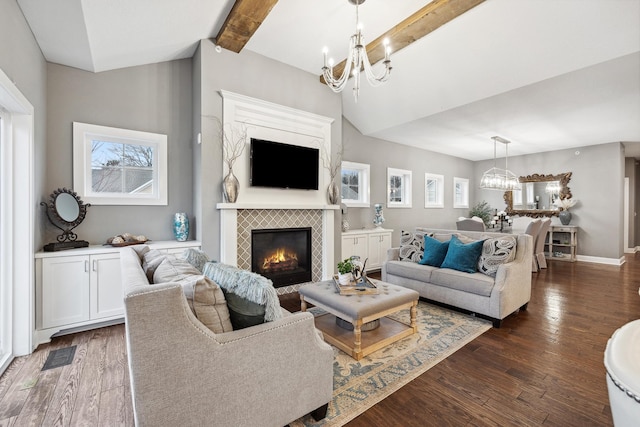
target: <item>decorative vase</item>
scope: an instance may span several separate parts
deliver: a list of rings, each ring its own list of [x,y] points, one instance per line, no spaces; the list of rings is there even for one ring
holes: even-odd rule
[[[187,240],[189,235],[189,220],[187,214],[183,212],[179,213],[175,213],[173,221],[173,232],[176,240],[181,242]]]
[[[563,226],[564,225],[569,225],[572,217],[572,214],[567,210],[563,210],[559,212],[559,218]]]
[[[333,205],[338,203],[340,199],[339,189],[337,184],[333,181],[332,180],[328,187],[327,192],[329,204]]]
[[[239,182],[233,173],[232,167],[230,168],[228,173],[223,180],[223,191],[225,200],[230,203],[235,203],[237,199],[238,195],[239,187]]]
[[[344,285],[345,286],[350,285],[352,280],[352,273],[344,273],[346,274],[339,273],[338,276],[338,280],[340,285]]]
[[[378,228],[382,227],[383,222],[384,224],[385,219],[384,219],[382,210],[383,208],[382,204],[375,204],[374,206],[375,214],[373,222],[374,226]]]
[[[342,221],[341,228],[343,232],[349,231],[350,225],[347,219],[345,218],[343,218]]]

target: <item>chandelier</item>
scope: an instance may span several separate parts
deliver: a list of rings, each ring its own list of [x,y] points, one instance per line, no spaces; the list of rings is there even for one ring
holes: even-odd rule
[[[508,170],[507,164],[508,162],[508,145],[511,142],[498,136],[492,137],[494,144],[494,167],[484,173],[481,179],[480,188],[487,189],[492,189],[505,191],[514,190],[521,190],[521,184],[515,174]],[[496,167],[496,141],[505,144],[505,150],[506,154],[505,159],[505,168],[503,169]]]
[[[336,79],[333,74],[333,59],[327,60],[328,48],[323,49],[324,64],[322,68],[322,72],[325,83],[335,92],[340,92],[344,89],[351,73],[354,78],[353,93],[356,103],[359,95],[361,71],[364,70],[367,79],[371,85],[375,87],[388,80],[392,68],[390,58],[391,49],[387,38],[383,42],[385,55],[383,63],[385,67],[382,73],[378,76],[373,72],[372,67],[367,54],[362,33],[362,26],[359,21],[358,10],[358,6],[366,1],[364,0],[347,0],[356,6],[356,32],[351,36],[349,46],[349,53],[347,57],[345,67],[341,76]]]

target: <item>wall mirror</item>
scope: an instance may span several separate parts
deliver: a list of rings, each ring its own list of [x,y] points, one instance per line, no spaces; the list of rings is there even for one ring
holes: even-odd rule
[[[507,191],[503,194],[506,205],[506,211],[508,215],[514,215],[534,217],[546,217],[557,216],[559,212],[559,208],[553,204],[558,199],[568,199],[572,197],[568,184],[571,178],[572,172],[568,172],[555,175],[551,174],[546,175],[536,174],[524,176],[520,176],[519,180],[522,185],[522,190],[512,191]]]
[[[45,207],[49,221],[63,232],[57,238],[57,242],[48,244],[44,246],[44,251],[55,251],[89,246],[88,241],[77,240],[77,234],[71,231],[82,223],[86,215],[89,204],[85,204],[74,191],[64,188],[60,188],[51,193],[48,202],[41,202],[40,204]]]

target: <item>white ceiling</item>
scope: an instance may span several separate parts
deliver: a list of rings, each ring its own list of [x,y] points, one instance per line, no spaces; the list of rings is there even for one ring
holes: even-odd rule
[[[374,89],[363,82],[358,103],[354,102],[350,86],[342,93],[343,115],[363,134],[473,160],[493,158],[493,135],[498,135],[510,140],[509,155],[516,155],[613,142],[625,142],[628,156],[640,158],[640,0],[488,0],[406,48],[392,54],[393,75],[388,83]],[[47,60],[94,72],[191,57],[200,39],[215,38],[234,0],[92,0],[17,0]],[[322,47],[328,46],[337,63],[346,56],[347,42],[355,27],[355,8],[346,0],[280,0],[245,48],[319,76],[322,63]],[[359,8],[366,41],[370,41],[429,2],[414,0],[369,0]]]

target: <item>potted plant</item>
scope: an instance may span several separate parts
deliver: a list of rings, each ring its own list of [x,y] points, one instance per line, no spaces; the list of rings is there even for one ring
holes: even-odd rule
[[[344,285],[349,285],[352,281],[353,275],[354,265],[351,259],[347,258],[342,261],[338,262],[337,266],[338,270],[338,278],[339,284]]]

